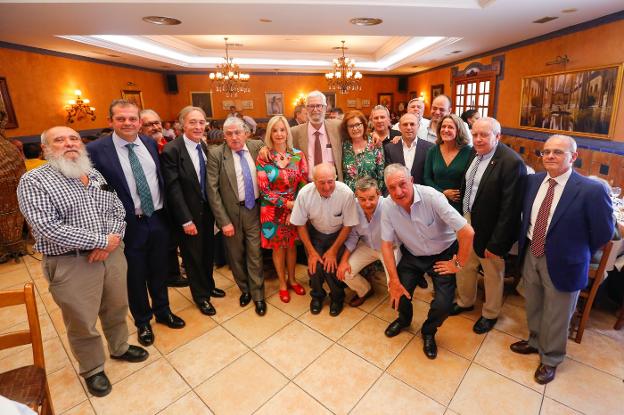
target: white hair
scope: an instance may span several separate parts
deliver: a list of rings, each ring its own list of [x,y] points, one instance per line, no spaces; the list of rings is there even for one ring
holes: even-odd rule
[[[317,90],[316,90],[309,92],[306,98],[306,104],[308,103],[310,98],[319,97],[320,97],[324,106],[327,106],[327,102],[326,97],[323,93]]]
[[[388,176],[389,177],[392,175],[401,172],[405,175],[406,178],[412,177],[409,170],[405,165],[398,163],[394,163],[389,165],[384,169],[384,181],[387,185]]]
[[[547,141],[551,140],[552,139],[561,139],[568,142],[570,151],[574,153],[575,152],[577,151],[577,144],[575,140],[571,137],[566,135],[556,134],[551,136],[550,136]]]

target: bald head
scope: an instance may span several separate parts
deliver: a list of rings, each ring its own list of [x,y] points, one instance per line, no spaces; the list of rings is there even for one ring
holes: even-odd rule
[[[54,126],[42,132],[41,137],[41,142],[43,145],[47,145],[51,144],[54,137],[72,136],[77,137],[80,142],[80,134],[71,128],[64,126]]]
[[[438,122],[440,122],[443,117],[451,113],[451,102],[450,98],[445,95],[439,95],[432,101],[431,108],[431,120],[436,126]]]
[[[336,171],[334,165],[329,163],[322,163],[315,166],[313,172],[313,178],[315,186],[320,195],[325,198],[329,198],[335,189]]]
[[[399,129],[402,135],[404,141],[406,141],[409,145],[413,142],[416,137],[420,124],[420,118],[416,114],[410,113],[406,113],[400,118],[399,125]]]

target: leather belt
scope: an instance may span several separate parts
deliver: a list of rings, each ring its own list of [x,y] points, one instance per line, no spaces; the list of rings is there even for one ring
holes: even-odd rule
[[[46,255],[49,257],[72,256],[76,256],[87,255],[91,253],[91,250],[82,250],[76,249],[64,253],[52,255]]]
[[[140,215],[135,215],[137,220],[139,220],[144,219],[149,217],[148,216],[144,214],[138,214]],[[149,216],[150,217],[154,216],[161,213],[163,210],[164,209],[160,209],[158,210],[153,212],[151,216]]]

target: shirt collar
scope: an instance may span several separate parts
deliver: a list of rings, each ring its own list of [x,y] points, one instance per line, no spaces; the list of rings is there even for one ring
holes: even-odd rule
[[[497,142],[494,146],[489,152],[482,156],[482,160],[488,160],[492,158],[496,150],[499,143]],[[479,156],[478,153],[477,156]]]
[[[558,176],[553,178],[547,172],[547,174],[543,182],[547,182],[550,178],[554,179],[557,183],[559,185],[565,185],[570,177],[572,173],[572,168],[569,169],[564,173]]]
[[[184,134],[183,133],[183,138],[187,147],[197,148],[197,144],[201,144],[196,142],[190,139]]]
[[[117,147],[124,148],[125,148],[127,144],[132,143],[138,146],[141,146],[142,144],[141,140],[139,139],[138,134],[134,140],[134,141],[130,142],[124,139],[119,136],[113,130],[112,137],[113,142]]]
[[[406,143],[402,136],[401,139],[402,145],[404,149],[409,149],[409,150],[413,149],[417,145],[418,137],[419,136],[416,136],[413,141],[411,146],[409,148],[406,144]]]
[[[320,127],[318,130],[314,127],[312,125],[309,121],[308,124],[308,134],[309,136],[313,136],[316,131],[319,131],[321,135],[326,135],[325,126],[325,122],[324,120]]]

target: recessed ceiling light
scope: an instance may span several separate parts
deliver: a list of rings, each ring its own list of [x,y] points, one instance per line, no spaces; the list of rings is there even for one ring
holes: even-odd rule
[[[160,25],[177,25],[181,24],[181,21],[177,19],[168,17],[160,16],[147,16],[142,18],[143,21],[153,24]]]
[[[372,26],[381,24],[384,20],[377,18],[359,17],[361,18],[354,18],[350,19],[350,23],[359,26]]]
[[[457,54],[463,52],[460,50],[457,50],[450,52],[450,54]]]
[[[270,19],[266,18],[263,18],[259,19],[260,22],[265,23],[270,23],[273,21]]]
[[[573,13],[578,11],[578,9],[576,8],[569,8],[561,10],[562,13]]]
[[[557,17],[546,16],[532,22],[534,23],[543,24],[554,20],[558,18],[559,17]]]
[[[298,39],[294,38],[286,38],[283,40],[288,41],[298,41]]]

